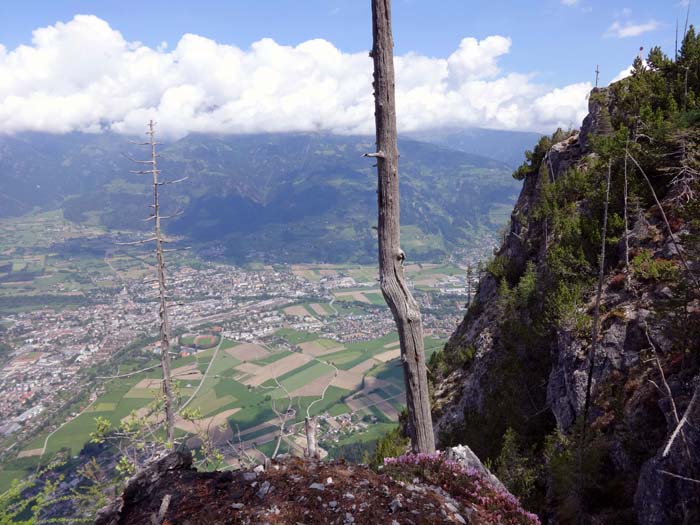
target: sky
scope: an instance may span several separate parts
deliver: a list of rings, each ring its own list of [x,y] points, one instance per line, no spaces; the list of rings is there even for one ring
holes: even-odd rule
[[[371,84],[371,17],[369,0],[23,0],[0,1],[0,132],[45,131],[54,133],[114,131],[124,133],[139,133],[150,118],[158,121],[161,132],[176,138],[192,132],[235,133],[293,131],[327,131],[339,133],[372,133],[373,107]],[[594,86],[596,65],[600,68],[600,83],[605,84],[622,77],[641,47],[661,46],[672,55],[677,18],[683,32],[688,0],[439,0],[393,0],[399,130],[414,131],[442,127],[473,127],[551,132],[558,127],[577,127],[586,113],[588,92]],[[699,7],[693,4],[690,11],[691,24]]]

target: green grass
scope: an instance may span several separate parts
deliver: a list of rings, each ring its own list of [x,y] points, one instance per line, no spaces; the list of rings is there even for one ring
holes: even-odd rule
[[[282,328],[275,333],[275,335],[283,338],[289,342],[290,344],[295,345],[300,343],[313,341],[317,339],[317,337],[315,334],[304,332],[300,332],[293,329],[287,328]]]
[[[294,374],[279,382],[290,392],[291,392],[309,383],[326,374],[333,372],[333,368],[328,365],[312,361],[311,366],[307,366],[309,363],[295,370]]]
[[[326,339],[320,338],[313,341],[320,346],[325,349],[329,349],[338,347],[343,346],[342,343],[330,339]]]
[[[333,386],[332,386],[327,389],[326,394],[323,400],[316,402],[319,398],[317,397],[300,397],[295,405],[299,408],[297,415],[297,421],[302,421],[306,414],[307,407],[312,403],[314,403],[311,411],[311,415],[316,415],[321,414],[329,410],[333,407],[341,403],[341,397],[351,394],[348,390]]]
[[[153,400],[153,396],[146,398],[125,398],[126,393],[142,379],[158,377],[158,370],[126,378],[114,380],[106,384],[107,391],[97,399],[91,408],[69,422],[54,434],[48,441],[45,457],[49,457],[63,448],[70,449],[72,454],[77,454],[90,439],[90,433],[95,431],[95,416],[106,417],[114,425],[119,425],[121,419],[127,416],[133,411],[148,405]],[[42,433],[25,446],[24,450],[41,448],[48,433]]]
[[[349,407],[343,403],[338,403],[330,407],[328,411],[331,416],[338,416],[344,414],[349,413],[350,411]]]
[[[267,356],[261,359],[250,362],[262,366],[270,364],[290,355],[292,353],[286,350],[282,350],[280,351],[272,352]]]
[[[364,353],[358,350],[343,350],[336,353],[327,354],[321,357],[322,361],[331,362],[340,368],[346,368],[340,365],[345,365],[348,363],[357,361],[359,358],[363,358],[360,360],[365,360]]]
[[[401,388],[404,383],[404,377],[403,368],[398,360],[396,360],[381,365],[369,371],[367,375],[376,377],[388,381]]]
[[[211,365],[209,373],[211,375],[219,375],[223,374],[226,370],[232,370],[236,365],[240,364],[240,360],[239,360],[225,352],[220,351],[217,356],[215,361]]]
[[[235,433],[236,430],[236,425],[238,425],[241,431],[274,419],[276,416],[272,410],[269,403],[247,407],[238,412],[229,418],[229,424]]]
[[[388,422],[390,421],[386,416],[378,407],[373,405],[374,406],[369,406],[368,409],[372,415],[373,415],[377,418],[379,422]]]
[[[332,305],[338,312],[338,316],[363,315],[367,313],[362,304],[364,303],[338,303],[337,301]]]
[[[346,445],[354,443],[365,443],[378,440],[388,432],[392,430],[396,427],[396,423],[390,423],[380,422],[378,423],[370,424],[366,430],[354,433],[346,437],[340,439],[336,446],[342,445]]]
[[[4,492],[10,488],[12,481],[16,480],[20,480],[26,477],[30,472],[23,470],[0,470],[0,494]]]
[[[379,293],[374,292],[372,293],[366,293],[364,294],[367,298],[372,304],[382,306],[386,305],[386,303],[384,297]]]
[[[127,416],[133,411],[145,406],[151,401],[146,399],[129,399],[125,398],[118,401],[116,410],[109,412],[103,412],[98,414],[87,412],[79,416],[68,423],[51,437],[46,450],[46,454],[50,456],[62,449],[70,449],[73,455],[77,455],[84,445],[90,440],[90,433],[95,432],[95,417],[98,415],[105,417],[111,421],[113,425],[118,425],[121,419]]]
[[[261,445],[256,448],[269,457],[273,454],[276,446],[276,439],[267,443]],[[288,449],[283,440],[280,446],[279,453],[285,453]]]
[[[198,395],[189,405],[190,408],[199,409],[203,417],[204,416],[211,416],[223,410],[227,407],[236,403],[237,399],[233,396],[229,394],[219,397],[214,389],[209,389]]]
[[[179,339],[180,344],[182,345],[191,347],[194,346],[195,336],[193,335],[189,335],[187,336],[181,336]]]
[[[240,343],[233,341],[229,339],[225,339],[221,342],[220,351],[221,351],[238,346]]]
[[[86,412],[110,412],[116,410],[118,404],[114,403],[110,403],[100,402],[101,403],[96,403],[91,406]]]

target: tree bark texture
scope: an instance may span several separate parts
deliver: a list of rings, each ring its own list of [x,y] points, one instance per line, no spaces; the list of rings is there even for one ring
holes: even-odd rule
[[[312,458],[318,458],[319,454],[317,446],[317,420],[315,416],[305,417],[304,426],[305,432],[307,440],[307,448],[306,453],[307,457]]]
[[[435,451],[435,446],[429,398],[422,321],[419,305],[410,292],[404,274],[403,262],[406,256],[400,247],[400,217],[397,130],[395,96],[395,81],[393,55],[393,40],[391,24],[391,0],[372,0],[373,40],[374,84],[377,153],[369,155],[377,158],[378,176],[378,247],[380,286],[384,297],[391,310],[398,330],[405,382],[408,413],[408,431],[414,452],[430,453]]]

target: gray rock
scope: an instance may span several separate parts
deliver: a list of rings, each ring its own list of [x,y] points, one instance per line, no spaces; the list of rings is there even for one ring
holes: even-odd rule
[[[394,513],[398,511],[403,506],[400,499],[397,497],[390,502],[389,507],[392,513]]]
[[[312,483],[309,488],[320,491],[324,491],[325,489],[325,485],[321,483]]]
[[[271,486],[270,482],[266,480],[261,485],[259,489],[256,494],[258,498],[264,498],[271,490]]]
[[[157,489],[157,481],[169,471],[178,470],[192,470],[192,454],[188,451],[176,451],[161,457],[149,465],[129,480],[121,496],[98,511],[94,525],[116,525],[121,522],[121,511],[125,506],[134,507],[152,498],[153,491]]]
[[[465,467],[474,469],[481,473],[485,479],[489,481],[493,486],[500,490],[506,490],[505,487],[499,479],[490,472],[468,446],[464,445],[448,448],[445,452],[447,458],[460,464]]]

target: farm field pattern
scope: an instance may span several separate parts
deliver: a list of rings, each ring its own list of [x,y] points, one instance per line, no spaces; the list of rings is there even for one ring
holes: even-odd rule
[[[280,421],[272,408],[272,403],[286,407],[288,392],[296,414],[287,421],[287,427],[294,429],[285,439],[288,447],[300,430],[308,406],[311,415],[325,414],[331,417],[353,413],[357,416],[375,416],[377,424],[395,422],[405,403],[403,379],[398,356],[398,336],[394,333],[369,341],[342,344],[301,332],[286,330],[279,334],[289,342],[293,350],[278,348],[264,344],[240,343],[224,338],[215,348],[173,361],[173,376],[183,403],[188,400],[186,407],[197,411],[198,418],[193,423],[178,417],[176,425],[180,437],[198,431],[209,431],[211,440],[220,445],[235,438],[251,448],[258,448],[278,438]],[[24,447],[21,456],[51,455],[62,449],[70,449],[74,455],[90,440],[90,435],[95,429],[95,417],[102,416],[117,425],[133,413],[142,416],[149,413],[148,407],[160,390],[159,371],[155,370],[108,381],[104,392],[85,410],[66,424],[47,440],[43,434]],[[440,340],[426,338],[426,348],[430,353],[442,345]]]

